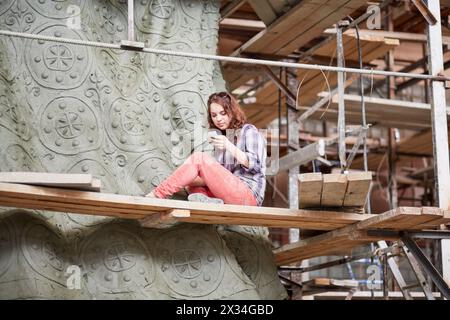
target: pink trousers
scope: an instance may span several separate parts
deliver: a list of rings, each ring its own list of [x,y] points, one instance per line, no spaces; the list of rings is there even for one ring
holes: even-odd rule
[[[174,171],[174,173],[165,180],[156,188],[153,191],[156,197],[164,199],[181,190],[182,188],[187,187],[189,193],[201,193],[211,197],[219,198],[223,200],[225,204],[245,205],[250,206],[256,206],[257,202],[250,188],[244,182],[234,175],[224,167],[215,159],[206,153],[196,152],[189,156],[183,164]],[[198,176],[206,183],[206,187],[195,187],[190,185]]]

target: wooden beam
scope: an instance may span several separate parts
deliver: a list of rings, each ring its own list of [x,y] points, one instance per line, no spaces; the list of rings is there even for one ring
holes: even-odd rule
[[[443,213],[444,211],[438,208],[429,208],[401,207],[368,219],[362,223],[358,224],[357,229],[379,229],[402,230],[414,230],[419,226],[426,223],[433,224],[432,221],[437,221],[443,218]]]
[[[303,282],[302,285],[312,289],[311,287],[327,287],[327,289],[330,289],[330,287],[335,288],[355,288],[359,286],[359,285],[358,281],[354,280],[341,280],[325,278],[316,278]]]
[[[334,230],[323,234],[302,240],[296,243],[286,245],[274,250],[275,263],[280,266],[296,262],[297,263],[303,260],[323,256],[334,255],[345,250],[349,250],[355,247],[372,242],[374,240],[364,240],[367,234],[362,233],[355,229],[354,226],[349,226],[338,230]]]
[[[173,209],[163,212],[159,212],[148,217],[141,219],[139,222],[142,227],[149,228],[153,228],[162,229],[173,226],[178,222],[178,218],[184,218],[190,216],[190,211],[188,210]]]
[[[246,30],[251,31],[260,31],[265,28],[265,26],[263,22],[255,20],[239,19],[226,18],[221,21],[220,24],[221,32],[224,27],[228,30],[238,30],[241,32]]]
[[[224,8],[220,10],[220,17],[221,15],[220,21],[221,21],[230,16],[236,11],[244,4],[248,1],[244,0],[234,0],[230,2],[224,7]]]
[[[277,14],[274,10],[269,1],[265,0],[248,0],[249,3],[257,15],[266,25],[270,25],[273,21],[277,19]]]
[[[365,97],[365,102],[367,122],[373,124],[385,127],[390,127],[418,129],[430,128],[431,124],[431,105],[424,103],[406,101],[371,97]],[[352,123],[359,124],[361,115],[361,96],[346,94],[344,97],[346,104],[346,116],[347,122]],[[329,111],[338,109],[337,96],[334,96],[327,114],[330,120],[334,119],[335,115]],[[450,107],[447,107],[447,114],[450,114]],[[323,92],[318,95],[323,96],[327,94]],[[405,118],[405,113],[409,116]]]
[[[418,83],[424,80],[414,79],[410,79],[401,83],[396,86],[397,91],[401,91],[409,87]],[[444,63],[444,67],[443,70],[448,70],[446,69],[450,68],[450,60]],[[426,73],[421,73],[424,74],[428,74],[428,72],[424,72]]]
[[[426,4],[421,0],[411,0],[423,17],[428,23],[430,25],[434,25],[437,23],[437,19],[436,18],[433,14],[428,8]]]
[[[400,32],[391,31],[377,30],[360,30],[360,36],[372,35],[375,36],[384,36],[382,37],[397,39],[401,41],[412,42],[416,42],[427,43],[427,35],[423,34],[414,33]],[[450,37],[445,37],[445,36],[441,38],[444,45],[450,45]],[[325,34],[335,33],[335,29],[325,29]],[[352,32],[355,33],[357,32],[354,29],[353,31],[346,31],[350,33]]]
[[[295,104],[297,100],[296,96],[289,90],[286,86],[273,72],[268,66],[263,66],[262,68],[275,85],[290,99],[291,99],[291,103]]]
[[[303,0],[286,13],[279,17],[266,1],[249,0],[257,13],[268,27],[256,35],[244,44],[231,55],[237,56],[244,52],[290,54],[319,35],[328,27],[354,11],[359,7],[365,4],[366,0]],[[260,16],[259,12],[263,12]]]
[[[380,240],[397,240],[399,236],[394,233],[392,236],[380,235],[373,235],[368,231],[373,229],[402,230],[413,230],[417,229],[426,222],[428,226],[437,226],[450,211],[437,208],[423,208],[401,207],[396,209],[377,215],[350,226],[335,230],[316,236],[302,240],[296,243],[286,245],[274,250],[275,261],[279,265],[284,265],[310,258],[335,254],[340,251],[352,248]]]

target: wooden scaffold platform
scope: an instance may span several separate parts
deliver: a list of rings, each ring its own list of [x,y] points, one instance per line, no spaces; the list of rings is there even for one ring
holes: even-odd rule
[[[229,205],[209,204],[175,200],[167,200],[142,197],[63,189],[12,183],[0,183],[0,205],[9,207],[106,216],[128,219],[139,220],[143,227],[156,227],[178,222],[209,224],[224,224],[292,228],[329,231],[323,234],[281,247],[274,251],[276,263],[282,265],[318,256],[329,255],[361,245],[384,239],[370,234],[370,230],[421,230],[437,227],[442,224],[450,223],[450,211],[427,207],[421,208],[403,207],[376,215],[306,209],[291,209]]]

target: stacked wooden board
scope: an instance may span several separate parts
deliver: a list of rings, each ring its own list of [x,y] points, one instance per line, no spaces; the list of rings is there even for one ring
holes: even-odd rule
[[[300,208],[315,208],[332,207],[337,208],[344,207],[359,208],[364,206],[365,204],[372,180],[372,172],[353,172],[355,173],[341,174],[307,173],[298,175],[299,204]]]
[[[69,174],[57,173],[35,172],[0,172],[0,182],[34,185],[52,187],[92,191],[100,192],[101,186],[101,180],[93,177],[91,174]]]
[[[315,257],[338,254],[342,254],[343,249],[349,251],[355,247],[377,241],[382,240],[398,240],[395,235],[390,238],[381,235],[377,236],[372,235],[368,230],[389,230],[393,231],[408,230],[420,230],[434,227],[450,222],[450,212],[436,208],[423,208],[401,207],[367,219],[356,224],[332,231],[291,244],[280,247],[274,251],[276,261],[278,265],[283,265]]]

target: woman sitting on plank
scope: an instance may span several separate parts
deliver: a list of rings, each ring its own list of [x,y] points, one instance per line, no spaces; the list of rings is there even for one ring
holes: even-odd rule
[[[246,118],[236,99],[232,95],[225,92],[211,94],[208,100],[208,119],[210,128],[222,134],[210,135],[210,140],[216,151],[213,157],[203,152],[195,152],[164,181],[146,196],[154,198],[167,198],[185,187],[189,193],[188,200],[212,203],[219,203],[254,206],[261,206],[263,202],[266,183],[265,177],[266,167],[266,141],[255,126],[246,123]],[[233,129],[233,142],[229,140],[225,134],[229,129]]]

